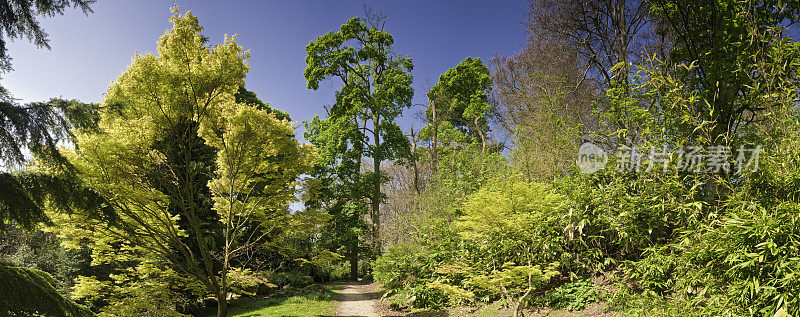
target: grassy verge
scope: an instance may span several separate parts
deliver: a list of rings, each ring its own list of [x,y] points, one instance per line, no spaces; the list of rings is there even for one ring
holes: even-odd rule
[[[327,288],[319,288],[306,288],[307,291],[298,293],[278,295],[270,298],[264,299],[241,298],[234,300],[229,303],[229,307],[228,316],[235,317],[287,316],[333,316],[337,303],[332,294]],[[209,311],[206,316],[211,317],[216,315],[216,311]]]

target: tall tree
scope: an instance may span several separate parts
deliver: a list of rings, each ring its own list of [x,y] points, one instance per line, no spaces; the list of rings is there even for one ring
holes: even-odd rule
[[[429,124],[420,131],[420,138],[430,141],[433,159],[435,165],[438,157],[439,134],[442,128],[441,123],[447,121],[449,127],[456,130],[470,139],[479,140],[484,151],[487,143],[487,135],[490,130],[487,120],[490,114],[491,106],[489,102],[489,94],[491,90],[492,82],[488,68],[482,63],[481,59],[469,57],[440,76],[439,81],[427,94],[429,101],[429,105],[425,112],[426,118]]]
[[[372,171],[360,177],[347,177],[368,184],[369,190],[357,192],[364,193],[371,206],[372,239],[377,252],[381,251],[380,228],[380,205],[384,196],[381,190],[381,184],[385,179],[380,168],[384,161],[409,155],[410,143],[394,120],[402,114],[403,109],[410,107],[413,94],[411,71],[413,67],[411,60],[395,53],[392,49],[395,40],[385,29],[384,16],[372,15],[363,20],[359,18],[351,18],[336,32],[331,32],[319,37],[307,46],[306,69],[304,73],[309,89],[318,89],[320,82],[326,79],[339,79],[343,86],[336,94],[336,100],[324,120],[316,118],[310,123],[312,127],[307,138],[319,147],[325,164],[338,165],[349,171],[350,175],[361,174],[361,159],[372,158]]]
[[[652,0],[653,16],[659,20],[658,31],[673,43],[673,49],[669,55],[669,66],[678,69],[673,73],[704,101],[691,104],[691,112],[705,125],[713,126],[703,142],[719,144],[729,144],[739,138],[748,124],[763,121],[762,114],[770,115],[780,103],[771,96],[777,82],[770,76],[784,71],[779,65],[786,64],[790,55],[777,55],[774,51],[788,52],[789,39],[782,29],[800,21],[800,6],[797,2],[712,0],[690,2],[679,0]]]
[[[25,153],[29,152],[56,167],[69,169],[68,165],[57,149],[57,143],[72,140],[72,129],[91,129],[96,125],[97,105],[57,99],[53,99],[48,102],[37,102],[21,105],[15,100],[7,89],[0,87],[0,164],[4,165],[4,170],[0,172],[0,221],[12,220],[30,229],[36,222],[48,222],[40,204],[47,198],[57,198],[61,200],[61,206],[66,207],[71,197],[86,197],[74,192],[81,191],[88,195],[87,189],[72,181],[43,176],[39,173],[25,173],[24,179],[18,174],[7,173],[11,169],[21,165],[26,161]],[[0,2],[0,74],[11,70],[11,57],[7,54],[7,39],[24,38],[31,41],[38,47],[50,48],[48,36],[41,27],[37,19],[40,15],[49,17],[63,14],[66,8],[74,6],[89,14],[93,0],[38,0],[33,1],[13,0]],[[58,193],[67,194],[59,197]]]
[[[90,241],[96,261],[112,263],[134,262],[151,270],[129,270],[116,284],[124,285],[138,276],[164,276],[184,279],[218,299],[218,316],[226,316],[229,285],[228,274],[234,258],[263,241],[276,224],[286,218],[288,203],[293,197],[295,179],[310,166],[313,155],[310,147],[302,146],[295,140],[291,122],[280,120],[263,105],[238,103],[235,98],[249,69],[246,61],[249,55],[231,37],[212,47],[206,46],[197,18],[190,13],[180,16],[176,7],[171,21],[174,25],[158,41],[157,54],[138,55],[127,69],[111,86],[103,103],[117,105],[103,110],[99,126],[101,133],[80,133],[77,138],[78,149],[69,155],[81,178],[103,195],[120,215],[120,221],[112,224],[75,217],[59,217],[55,219],[66,236],[76,241]],[[97,281],[85,278],[82,283],[88,286]]]
[[[12,221],[30,230],[38,223],[50,223],[42,207],[48,202],[59,210],[71,212],[77,209],[98,211],[91,217],[111,220],[114,216],[103,205],[104,200],[92,190],[71,179],[48,176],[39,172],[9,173],[10,170],[24,163],[26,150],[60,168],[68,168],[55,147],[61,141],[69,141],[72,129],[89,128],[94,124],[96,105],[80,103],[76,101],[54,100],[21,105],[16,102],[9,91],[0,86],[0,179],[0,231],[4,231],[5,221]],[[61,296],[55,289],[55,280],[46,273],[35,269],[21,268],[0,261],[0,284],[5,286],[6,293],[0,294],[0,314],[42,314],[56,316],[76,316],[91,315],[90,311]],[[66,0],[56,1],[38,0],[32,1],[13,0],[0,2],[0,74],[11,70],[11,57],[7,54],[7,39],[26,38],[39,47],[49,48],[47,35],[39,25],[38,16],[51,16],[63,14],[66,7],[73,6],[80,8],[85,13],[91,12],[90,4],[95,1],[77,0]]]
[[[606,88],[615,82],[628,83],[629,62],[636,62],[644,48],[658,46],[658,38],[653,37],[652,19],[650,15],[650,0],[531,0],[529,9],[530,19],[528,26],[533,39],[547,41],[554,38],[561,39],[578,49],[587,68],[593,71],[586,73]]]

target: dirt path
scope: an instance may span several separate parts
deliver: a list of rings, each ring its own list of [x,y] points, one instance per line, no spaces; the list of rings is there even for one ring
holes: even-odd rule
[[[334,291],[338,295],[339,304],[335,311],[335,316],[381,316],[378,312],[378,301],[381,296],[381,292],[376,289],[374,285],[362,282],[349,282],[341,285],[338,289]]]

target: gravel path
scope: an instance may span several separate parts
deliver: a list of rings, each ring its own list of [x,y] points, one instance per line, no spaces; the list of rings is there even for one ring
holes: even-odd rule
[[[377,309],[377,301],[381,298],[381,293],[370,284],[359,282],[350,282],[342,285],[339,289],[335,291],[339,300],[339,304],[335,312],[335,316],[380,316]]]

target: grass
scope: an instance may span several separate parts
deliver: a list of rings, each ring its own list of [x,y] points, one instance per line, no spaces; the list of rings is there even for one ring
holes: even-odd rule
[[[287,316],[333,316],[337,303],[328,289],[324,291],[313,291],[308,293],[285,296],[259,300],[244,298],[235,300],[230,302],[228,307],[228,316],[235,317]],[[215,311],[209,311],[206,316],[211,317],[216,315]]]

